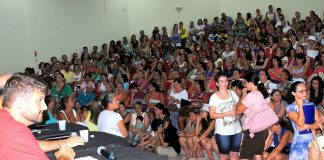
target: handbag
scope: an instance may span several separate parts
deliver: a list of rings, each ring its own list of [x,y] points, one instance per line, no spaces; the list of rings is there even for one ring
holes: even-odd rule
[[[309,145],[309,152],[308,156],[309,160],[324,160],[324,139],[323,130],[321,124],[317,124],[320,126],[321,132],[322,133],[316,134],[316,131],[312,130],[314,137],[314,138]]]
[[[249,127],[250,137],[252,138],[254,135],[254,133],[260,132],[272,126],[276,123],[277,123],[279,119],[278,117],[273,110],[269,107],[267,102],[265,100],[262,106],[252,111],[251,112],[246,118],[247,126]]]

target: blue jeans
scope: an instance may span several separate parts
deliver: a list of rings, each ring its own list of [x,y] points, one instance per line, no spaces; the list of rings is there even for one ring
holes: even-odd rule
[[[234,152],[238,152],[240,151],[240,147],[242,136],[242,132],[240,132],[233,135],[225,135],[215,134],[215,137],[216,141],[219,151],[220,154],[228,155],[231,151]]]

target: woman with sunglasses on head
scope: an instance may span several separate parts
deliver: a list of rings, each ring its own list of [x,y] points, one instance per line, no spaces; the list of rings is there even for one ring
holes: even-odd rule
[[[294,135],[293,140],[290,151],[289,159],[300,160],[304,159],[304,157],[308,157],[308,152],[309,144],[314,138],[311,130],[315,130],[319,127],[317,123],[320,119],[320,117],[315,105],[313,103],[306,101],[308,93],[306,86],[303,82],[297,81],[292,84],[289,92],[287,97],[290,98],[287,103],[291,104],[286,108],[288,117],[289,118],[294,130]]]
[[[236,116],[235,109],[236,104],[239,100],[239,98],[234,91],[228,89],[228,79],[225,74],[225,73],[221,72],[216,75],[215,80],[219,90],[214,93],[211,97],[209,101],[209,111],[211,119],[216,119],[215,130],[215,140],[216,140],[220,155],[219,160],[227,160],[229,156],[231,159],[238,159],[238,152],[240,151],[240,147],[242,135],[242,128],[240,123],[240,119]]]

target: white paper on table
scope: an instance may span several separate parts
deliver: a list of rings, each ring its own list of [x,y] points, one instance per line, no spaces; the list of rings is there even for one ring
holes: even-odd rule
[[[76,158],[75,160],[99,160],[90,156],[87,156],[85,157]]]

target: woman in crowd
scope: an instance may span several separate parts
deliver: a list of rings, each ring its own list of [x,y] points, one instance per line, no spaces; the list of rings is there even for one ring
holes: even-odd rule
[[[80,90],[80,86],[82,82],[83,73],[82,72],[79,65],[78,64],[74,64],[73,67],[73,79],[72,84],[74,88],[74,91],[78,91]]]
[[[55,81],[54,85],[52,85],[51,91],[51,95],[53,96],[56,103],[60,103],[61,99],[65,97],[70,96],[72,93],[70,85],[66,84],[64,78],[63,74],[60,73],[60,72],[56,75],[55,76]]]
[[[58,116],[57,115],[58,120],[65,120],[69,123],[74,123],[81,122],[81,108],[74,108],[74,103],[75,99],[74,98],[70,96],[65,96],[61,101],[62,110],[59,111]]]
[[[138,40],[137,41],[136,36],[134,33],[131,37],[131,41],[130,42],[132,51],[136,56],[140,51],[140,46]]]
[[[129,126],[130,121],[131,117],[131,113],[126,110],[126,107],[124,102],[120,102],[119,105],[118,113],[120,114],[123,119],[123,121],[126,127],[128,128]]]
[[[240,145],[242,136],[242,129],[239,117],[237,117],[235,111],[235,107],[239,99],[239,98],[234,91],[228,90],[228,79],[224,73],[221,72],[217,74],[215,79],[219,90],[212,95],[209,102],[209,108],[210,118],[216,119],[215,130],[215,137],[219,151],[220,155],[219,159],[223,160],[228,158],[229,155],[231,159],[238,159],[238,153],[240,149]]]
[[[282,70],[281,74],[280,78],[281,77],[280,83],[278,84],[277,89],[280,91],[283,98],[284,99],[286,99],[286,97],[292,82],[289,80],[291,80],[291,76],[289,70],[285,69],[283,70]]]
[[[130,119],[129,134],[129,138],[130,138],[133,145],[135,146],[139,143],[135,140],[135,136],[139,134],[143,133],[150,130],[150,121],[148,116],[146,112],[143,112],[143,106],[140,102],[136,102],[134,106],[135,111],[136,112],[132,114]],[[142,116],[143,118],[143,126],[140,128],[136,128],[136,119],[138,116]]]
[[[313,77],[311,81],[310,88],[308,95],[309,96],[308,99],[316,105],[320,104],[324,95],[324,87],[323,83],[324,83],[321,77],[317,76],[316,76],[314,77]]]
[[[285,119],[280,119],[276,124],[271,127],[270,128],[269,135],[266,141],[266,148],[267,148],[263,155],[264,159],[266,160],[277,159],[284,160],[288,160],[288,156],[290,151],[290,147],[292,142],[293,136],[293,129],[289,121]],[[274,144],[274,147],[269,145]]]
[[[197,116],[201,115],[199,110],[192,110],[189,112],[190,118],[190,119],[185,128],[183,131],[179,131],[178,133],[179,137],[179,141],[182,149],[184,150],[185,154],[184,158],[182,159],[194,157],[192,158],[197,158],[197,152],[199,153],[199,157],[203,158],[204,156],[202,152],[200,144],[196,144],[196,146],[194,140],[195,134],[195,130],[197,122]]]
[[[157,84],[158,84],[159,87],[161,92],[164,93],[166,90],[165,82],[167,81],[164,81],[168,79],[164,79],[163,76],[162,72],[158,70],[153,70],[153,73],[152,71],[150,78],[149,76],[148,81],[151,82],[151,81]]]
[[[319,127],[317,123],[320,119],[319,114],[314,104],[306,101],[308,93],[306,87],[305,83],[297,81],[292,84],[289,92],[287,97],[290,98],[288,102],[290,104],[286,109],[288,117],[289,118],[294,130],[294,135],[293,140],[290,151],[289,159],[301,160],[308,156],[308,152],[309,144],[314,138],[311,130]],[[304,104],[308,104],[304,107],[303,106]]]
[[[288,105],[288,103],[286,101],[282,100],[282,96],[280,91],[276,89],[272,91],[270,95],[271,96],[270,105],[279,118],[284,118],[286,114],[286,108]]]
[[[270,93],[271,93],[273,89],[274,89],[278,86],[277,85],[273,83],[270,79],[270,77],[267,70],[263,69],[262,68],[259,72],[259,76],[260,82],[264,84],[265,87],[269,94]]]
[[[139,70],[139,72],[138,70],[135,76],[134,74],[134,80],[136,81],[136,85],[137,84],[140,91],[145,92],[147,88],[148,84],[148,81],[145,79],[144,75],[144,71],[143,70]]]
[[[123,85],[122,83],[118,83],[116,89],[116,99],[121,102],[125,102],[127,98],[127,94],[125,90],[124,92]]]
[[[276,56],[275,55],[272,59],[272,66],[268,71],[270,77],[269,78],[273,81],[277,83],[279,83],[281,79],[280,74],[281,73],[283,69],[282,62],[280,58]]]
[[[236,114],[244,114],[244,116],[250,116],[247,114],[254,111],[252,110],[256,110],[264,104],[264,99],[268,97],[268,93],[265,88],[263,84],[264,83],[259,83],[260,80],[258,75],[256,75],[252,73],[249,73],[244,76],[246,89],[243,90],[243,94],[239,102],[236,106]],[[263,153],[265,144],[265,141],[268,135],[268,129],[265,129],[262,131],[256,133],[255,132],[253,137],[250,136],[249,127],[246,122],[247,118],[246,117],[243,121],[243,125],[244,133],[243,139],[241,147],[240,156],[241,159],[253,159],[261,160],[262,158]],[[247,91],[251,91],[248,94]]]
[[[145,96],[145,103],[146,103],[149,114],[149,117],[151,121],[154,119],[154,108],[155,104],[160,103],[164,104],[164,96],[160,90],[158,84],[155,84],[157,83],[151,81],[150,83],[149,81],[149,91]]]
[[[165,81],[167,80],[167,76],[165,68],[162,62],[161,63],[160,61],[156,63],[155,69],[161,72],[162,74],[162,80]]]
[[[168,97],[170,105],[171,103],[172,105],[173,106],[177,108],[168,109],[173,112],[171,112],[171,116],[172,124],[177,125],[178,125],[179,130],[182,131],[184,128],[184,123],[186,120],[186,116],[184,115],[179,115],[179,118],[176,111],[179,109],[180,109],[181,99],[188,100],[188,93],[186,89],[183,89],[181,85],[182,83],[180,78],[177,79],[174,79],[173,84],[173,88],[170,93]],[[177,122],[179,123],[174,123]],[[176,125],[175,127],[177,127]]]
[[[101,81],[97,84],[96,91],[95,93],[97,94],[95,95],[99,97],[102,96],[105,91],[106,93],[106,86],[107,86],[109,82],[108,79],[108,75],[104,73],[101,73],[100,80]]]
[[[234,91],[239,98],[242,96],[244,87],[241,81],[239,80],[235,80],[231,82],[230,85],[230,89]]]
[[[215,80],[215,78],[212,78],[207,82],[206,91],[213,92],[215,92],[217,90],[217,86]],[[221,68],[214,68],[214,71],[212,77],[214,77],[218,74],[216,73],[222,72]]]
[[[181,148],[179,141],[178,142],[179,137],[177,133],[177,129],[173,126],[168,116],[163,119],[163,128],[159,128],[158,131],[158,136],[161,143],[161,145],[157,146],[157,147],[156,151],[158,155],[166,155],[169,157],[174,157],[180,154]]]
[[[102,100],[101,104],[105,107],[105,110],[100,113],[98,119],[98,127],[99,131],[104,132],[115,135],[120,137],[127,138],[128,136],[128,132],[122,118],[119,114],[115,112],[119,107],[119,101],[115,98],[117,97],[113,97],[110,99],[106,99]]]
[[[85,110],[82,112],[82,116],[86,125],[90,131],[99,131],[97,124],[99,115],[102,110],[103,110],[100,105],[97,101],[95,101],[91,103],[89,107],[89,110]]]
[[[296,60],[297,65],[296,63],[296,65],[291,67],[290,69],[289,67],[289,70],[292,76],[292,80],[295,82],[296,81],[300,81],[305,82],[304,77],[305,79],[305,72],[306,74],[305,70],[307,70],[307,68],[305,68],[306,59],[305,55],[301,54],[297,54],[295,58]]]
[[[55,103],[54,102],[54,98],[51,96],[46,96],[45,99],[45,103],[47,106],[48,107],[47,114],[46,113],[47,117],[45,123],[45,125],[56,123],[57,123],[56,116],[56,114],[54,112]]]
[[[256,57],[253,64],[252,63],[252,68],[257,70],[262,69],[266,69],[266,68],[268,64],[269,58],[265,56],[265,51],[263,49],[259,49],[259,50],[256,55]]]
[[[205,150],[208,156],[208,159],[210,160],[214,160],[213,151],[219,154],[218,148],[216,143],[214,134],[215,126],[215,121],[214,119],[210,119],[209,110],[208,104],[204,104],[204,105],[199,116],[197,118],[197,122],[195,130],[195,134],[196,136],[194,139],[195,143],[200,143]]]

